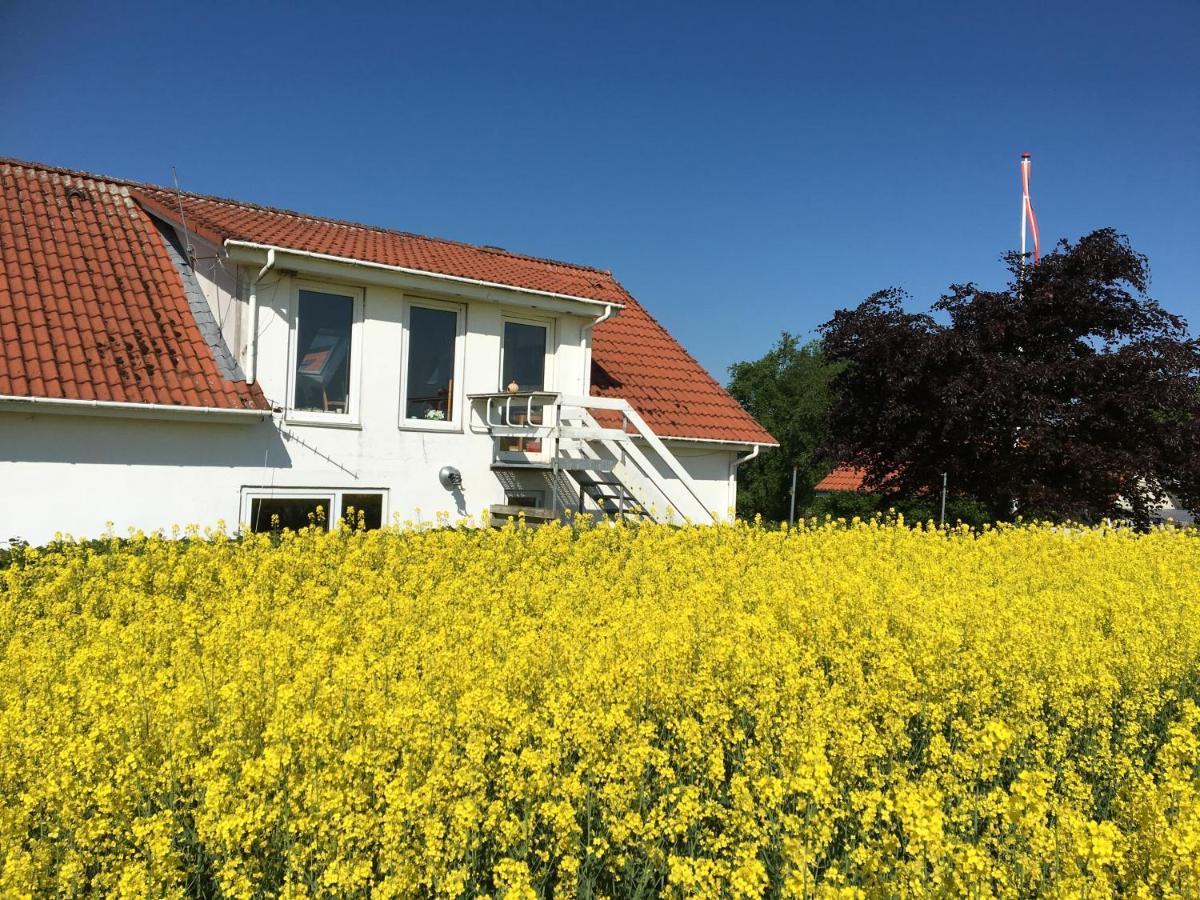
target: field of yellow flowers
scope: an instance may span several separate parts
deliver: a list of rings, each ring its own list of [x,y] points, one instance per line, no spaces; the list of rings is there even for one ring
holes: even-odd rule
[[[1015,897],[1200,896],[1200,536],[1184,531],[1059,530],[1037,527],[948,532],[877,523],[770,530],[743,523],[710,528],[460,529],[306,532],[232,539],[216,533],[179,541],[153,537],[29,552],[0,574],[0,895],[590,897]]]

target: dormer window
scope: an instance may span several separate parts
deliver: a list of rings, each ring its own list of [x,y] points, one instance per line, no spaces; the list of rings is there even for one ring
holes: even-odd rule
[[[302,421],[352,422],[356,419],[357,393],[357,373],[360,362],[357,335],[362,316],[362,294],[356,289],[302,284],[297,292],[293,328],[293,361],[290,413],[292,418]]]

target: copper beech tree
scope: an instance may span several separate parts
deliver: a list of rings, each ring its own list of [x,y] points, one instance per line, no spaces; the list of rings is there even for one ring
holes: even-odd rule
[[[1111,515],[1146,523],[1153,508],[1169,494],[1189,511],[1200,507],[1200,341],[1189,337],[1186,323],[1147,296],[1148,263],[1123,236],[1104,228],[1073,243],[1063,240],[1034,267],[1014,252],[1005,257],[1013,277],[1006,291],[985,291],[973,284],[954,285],[933,306],[933,315],[904,311],[904,293],[894,289],[875,293],[855,309],[838,311],[822,328],[826,358],[848,364],[835,380],[828,452],[843,463],[867,469],[867,488],[909,496],[940,492],[944,472],[952,494],[981,501],[996,519],[1048,517],[1088,521]]]

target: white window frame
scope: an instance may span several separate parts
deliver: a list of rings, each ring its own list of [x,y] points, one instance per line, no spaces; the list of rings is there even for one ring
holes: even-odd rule
[[[295,279],[290,292],[289,321],[289,346],[285,421],[290,424],[317,425],[331,427],[360,428],[364,312],[365,304],[365,288],[333,282],[324,282],[305,279]],[[349,396],[345,413],[295,409],[295,394],[297,385],[298,339],[298,325],[300,292],[304,290],[351,297],[353,305],[351,331],[349,383]]]
[[[504,312],[501,317],[499,366],[497,372],[498,391],[505,392],[508,386],[502,383],[503,379],[505,344],[504,338],[505,324],[509,322],[546,328],[546,348],[544,368],[545,375],[543,391],[553,391],[556,380],[555,360],[556,356],[555,332],[556,320],[552,318],[544,318],[511,314]]]
[[[410,297],[404,296],[402,309],[403,325],[401,341],[398,427],[403,430],[416,431],[463,432],[465,418],[463,409],[466,399],[463,383],[464,379],[468,309],[466,305],[431,299],[418,296]],[[417,307],[455,312],[457,324],[454,351],[454,384],[452,400],[453,416],[447,420],[408,419],[406,415],[408,396],[407,376],[411,330],[411,309]]]
[[[381,528],[389,523],[389,489],[379,487],[346,487],[342,488],[320,487],[290,487],[256,486],[241,487],[239,523],[250,527],[254,499],[298,499],[329,496],[331,498],[330,509],[326,510],[327,530],[331,530],[342,517],[344,509],[344,499],[346,495],[370,494],[382,494],[381,509]]]

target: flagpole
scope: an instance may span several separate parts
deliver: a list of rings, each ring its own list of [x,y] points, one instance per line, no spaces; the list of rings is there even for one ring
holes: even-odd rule
[[[1029,170],[1031,159],[1030,153],[1026,152],[1022,154],[1020,163],[1022,186],[1020,233],[1021,247],[1021,270],[1022,276],[1024,271],[1026,252],[1027,212],[1029,205],[1028,185],[1029,181]]]

